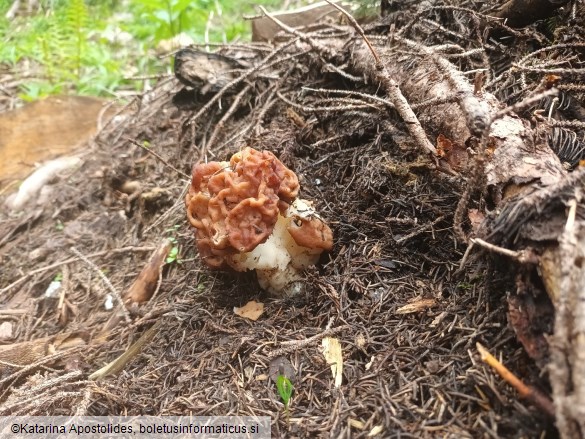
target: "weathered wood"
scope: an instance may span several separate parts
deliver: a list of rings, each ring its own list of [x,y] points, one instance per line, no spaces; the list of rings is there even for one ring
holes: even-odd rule
[[[281,11],[273,13],[272,15],[287,25],[294,28],[310,25],[326,17],[338,14],[335,8],[325,2],[318,2],[290,11]],[[282,30],[280,27],[267,17],[260,17],[252,20],[252,40],[258,42],[264,41],[268,42],[273,40],[276,34]]]

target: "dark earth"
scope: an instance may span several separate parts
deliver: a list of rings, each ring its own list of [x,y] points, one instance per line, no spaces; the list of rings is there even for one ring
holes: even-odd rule
[[[13,332],[0,363],[0,414],[103,415],[220,415],[271,416],[273,437],[382,437],[558,437],[554,421],[525,400],[480,360],[475,343],[480,342],[526,383],[549,395],[547,334],[553,331],[554,310],[537,275],[529,274],[520,295],[518,272],[524,269],[504,257],[475,250],[461,263],[468,247],[454,232],[455,212],[468,183],[473,150],[462,159],[448,151],[438,159],[419,147],[396,110],[388,105],[380,85],[354,67],[351,46],[363,39],[344,18],[302,30],[304,37],[284,32],[272,43],[239,43],[217,48],[217,55],[203,55],[199,47],[179,55],[196,59],[194,68],[160,80],[155,88],[132,101],[83,148],[81,165],[48,185],[54,189],[43,204],[34,202],[21,212],[0,212],[0,321],[12,322]],[[334,232],[334,248],[322,255],[318,265],[306,271],[302,292],[294,297],[272,297],[260,289],[254,274],[211,270],[199,259],[183,204],[194,163],[227,159],[245,146],[271,151],[299,176],[302,197],[311,200]],[[385,3],[385,17],[363,26],[376,45],[394,30],[405,29],[402,35],[427,46],[453,44],[448,59],[463,72],[486,68],[490,75],[482,87],[506,104],[516,104],[541,82],[543,74],[519,72],[512,67],[529,52],[563,41],[567,45],[539,62],[570,59],[571,67],[583,69],[583,18],[571,9],[584,4],[570,2],[537,21],[512,29],[488,17],[489,1],[432,1],[432,7],[408,1]],[[150,257],[167,237],[179,251],[165,263],[151,300],[139,304],[127,299],[128,291]],[[337,389],[320,344],[325,336],[339,339],[343,354],[343,382]],[[467,233],[477,232],[474,215],[485,216],[494,208],[485,192],[478,191],[471,196],[462,228]],[[583,107],[583,76],[567,73],[562,83],[578,86],[567,99],[565,119],[576,120]],[[276,388],[277,371],[286,374],[295,386],[287,416]],[[91,375],[142,339],[141,348],[113,372],[97,378]],[[237,316],[232,309],[252,300],[264,303],[264,313],[256,322]],[[579,167],[574,141],[561,158],[571,170]],[[54,297],[44,296],[49,285],[59,275],[62,290]],[[433,146],[442,131],[423,123]],[[330,59],[311,44],[312,39],[334,51]],[[107,294],[113,295],[114,309],[104,308]],[[528,120],[537,107],[518,112]],[[582,138],[583,125],[570,129]],[[25,367],[12,364],[22,358],[28,359]],[[548,113],[550,102],[538,103]],[[424,102],[408,101],[416,109]]]

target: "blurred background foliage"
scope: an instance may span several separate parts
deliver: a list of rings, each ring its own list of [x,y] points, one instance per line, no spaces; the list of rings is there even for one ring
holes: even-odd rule
[[[20,11],[13,17],[6,17],[15,0],[0,0],[0,74],[11,74],[19,84],[19,98],[29,101],[51,94],[70,93],[120,97],[126,92],[134,92],[150,86],[152,79],[135,79],[139,75],[165,74],[171,71],[170,57],[159,57],[170,50],[168,40],[174,37],[189,42],[226,42],[249,39],[250,24],[242,19],[243,14],[256,15],[255,5],[261,4],[272,10],[302,5],[301,1],[285,2],[277,0],[39,0],[31,13],[27,11],[28,0],[21,0]]]

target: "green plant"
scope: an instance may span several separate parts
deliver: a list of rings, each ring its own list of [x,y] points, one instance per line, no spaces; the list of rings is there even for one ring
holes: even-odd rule
[[[57,231],[63,231],[65,226],[64,225],[61,220],[57,219],[55,227]]]
[[[87,7],[83,0],[68,0],[68,2],[48,16],[42,27],[44,31],[42,35],[36,36],[37,47],[32,49],[30,55],[44,65],[47,81],[54,87],[69,83],[78,83],[81,79],[85,53],[87,45],[89,16]]]
[[[132,8],[139,12],[143,22],[149,23],[149,30],[151,34],[154,27],[155,41],[173,37],[181,32],[190,25],[189,21],[195,11],[189,11],[193,8],[193,4],[201,3],[188,0],[134,0],[132,3]]]
[[[72,37],[68,40],[72,46],[69,51],[71,55],[71,60],[73,63],[78,81],[81,79],[82,55],[84,55],[87,38],[88,10],[83,0],[70,0],[69,4],[65,11],[66,21],[65,19],[67,36]]]
[[[21,88],[21,92],[19,96],[22,99],[26,102],[30,102],[52,94],[57,94],[61,91],[60,86],[51,84],[52,83],[41,81],[35,81],[22,84]]]
[[[4,16],[12,1],[0,1],[0,64],[9,67],[13,75],[31,78],[20,85],[19,95],[23,100],[32,101],[48,95],[72,92],[93,95],[112,95],[121,88],[143,90],[144,82],[125,79],[136,75],[148,75],[169,70],[169,59],[160,60],[153,52],[159,41],[186,32],[195,42],[203,42],[208,28],[210,41],[228,41],[239,38],[246,38],[250,32],[250,25],[242,20],[242,14],[254,14],[256,4],[262,4],[271,9],[278,9],[283,0],[130,0],[123,2],[116,0],[51,0],[42,2],[42,13],[26,17],[18,16],[9,21]],[[111,36],[125,33],[126,40],[117,40]]]
[[[169,234],[168,239],[173,245],[168,254],[164,262],[168,264],[175,262],[181,264],[182,262],[179,256],[180,251],[177,238],[174,236],[178,231],[181,225],[175,225],[171,228],[165,231]]]
[[[209,41],[230,41],[237,38],[247,38],[250,33],[250,25],[242,20],[243,15],[256,13],[255,5],[261,4],[271,8],[279,8],[282,4],[282,0],[249,0],[245,1],[225,0],[131,0],[130,7],[133,14],[141,19],[128,24],[127,30],[141,40],[156,43],[164,39],[171,38],[181,33],[186,33],[196,42],[204,42],[205,29],[209,28]]]
[[[176,262],[180,264],[183,262],[178,258],[179,254],[179,247],[175,245],[176,246],[173,246],[169,252],[165,261],[168,265],[169,264],[173,262]]]
[[[284,404],[285,409],[285,413],[288,420],[289,412],[289,402],[293,392],[294,388],[292,383],[286,376],[282,375],[278,375],[276,383],[277,390]]]
[[[99,37],[101,31],[106,25],[101,16],[112,12],[101,9],[105,6],[90,6],[82,0],[56,0],[45,5],[44,13],[29,17],[17,17],[12,21],[0,20],[0,63],[10,66],[15,75],[24,75],[32,78],[22,84],[19,95],[23,100],[30,101],[49,95],[74,91],[78,93],[99,95],[110,94],[121,85],[130,83],[122,79],[120,71],[121,59],[127,53],[126,49],[115,51],[112,44]],[[4,12],[0,5],[0,15]]]

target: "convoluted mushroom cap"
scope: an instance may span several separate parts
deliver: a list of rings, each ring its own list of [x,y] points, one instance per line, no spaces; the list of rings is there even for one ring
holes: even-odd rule
[[[297,176],[287,168],[270,152],[246,148],[231,158],[230,162],[216,162],[197,165],[193,168],[192,183],[186,198],[188,220],[196,229],[197,245],[202,259],[211,267],[219,268],[227,265],[238,271],[255,270],[260,286],[271,293],[279,295],[298,292],[303,270],[317,262],[323,250],[331,250],[333,243],[332,231],[313,209],[311,202],[297,198],[299,187]]]
[[[333,235],[331,230],[327,224],[317,215],[311,204],[305,200],[298,199],[292,205],[287,214],[292,220],[287,227],[289,233],[297,245],[313,249],[331,250],[333,246]]]
[[[186,198],[187,214],[191,225],[196,228],[197,245],[201,256],[209,266],[219,268],[225,264],[227,256],[237,253],[249,252],[268,238],[272,231],[280,213],[284,213],[298,193],[299,185],[296,175],[282,164],[271,152],[265,151],[260,152],[248,147],[233,156],[229,162],[216,162],[194,165],[191,186]]]
[[[279,215],[273,231],[268,240],[258,246],[250,252],[236,254],[226,257],[227,263],[237,271],[251,270],[255,268],[260,286],[269,292],[279,295],[297,294],[300,285],[294,283],[302,279],[301,271],[312,265],[316,264],[325,246],[331,244],[323,241],[322,236],[328,234],[331,239],[332,234],[328,226],[319,219],[308,201],[296,199],[283,215]],[[305,239],[305,246],[299,245],[290,232],[291,226],[294,221],[300,221],[307,220],[300,235]],[[318,236],[314,242],[310,242],[306,235]],[[317,223],[321,224],[314,228],[324,233],[315,233],[312,229]]]

